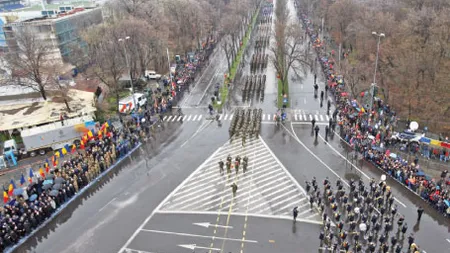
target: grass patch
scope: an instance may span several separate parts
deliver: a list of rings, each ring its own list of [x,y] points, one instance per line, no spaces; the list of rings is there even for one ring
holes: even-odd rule
[[[229,80],[234,80],[238,67],[240,64],[243,55],[250,38],[252,30],[256,23],[257,19],[258,16],[260,12],[260,8],[258,8],[252,19],[252,21],[243,39],[242,45],[239,49],[237,53],[236,57],[231,66],[230,72],[229,75]],[[226,79],[220,90],[221,103],[219,105],[215,102],[213,106],[218,110],[221,110],[226,101],[228,97],[229,90],[228,89],[228,82],[230,82]]]
[[[278,80],[278,97],[277,102],[278,108],[282,108],[283,104],[283,95],[282,90],[283,92],[283,85],[281,80],[279,78]],[[288,99],[287,108],[291,107],[290,106],[289,88],[289,87],[288,83],[285,88],[285,92],[288,96],[287,95]]]

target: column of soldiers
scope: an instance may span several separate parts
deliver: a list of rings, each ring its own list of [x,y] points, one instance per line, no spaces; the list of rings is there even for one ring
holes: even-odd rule
[[[245,155],[242,159],[239,155],[235,157],[234,161],[233,163],[233,159],[230,154],[229,156],[228,154],[225,164],[221,159],[219,162],[219,171],[221,175],[224,175],[224,169],[226,166],[227,173],[227,177],[230,178],[232,173],[232,168],[234,167],[236,175],[237,176],[239,172],[239,168],[241,167],[241,159],[242,161],[242,170],[244,174],[247,171],[248,167],[248,157],[246,156]],[[233,196],[235,196],[238,188],[235,182],[231,186],[232,188]]]
[[[394,198],[390,189],[387,185],[385,181],[376,182],[372,178],[369,185],[365,186],[362,180],[356,181],[352,179],[349,184],[349,191],[346,191],[344,184],[341,180],[336,181],[334,189],[328,178],[324,179],[322,192],[319,187],[315,177],[310,182],[306,181],[306,190],[310,197],[311,209],[316,203],[322,216],[323,222],[323,228],[319,235],[320,243],[320,248],[325,252],[383,252],[381,253],[393,252],[398,253],[403,252],[420,253],[419,248],[415,243],[413,234],[407,235],[408,226],[403,217],[397,211],[397,205],[394,204]],[[408,246],[404,250],[405,238]],[[331,223],[336,224],[333,227]],[[418,219],[420,220],[421,212]]]

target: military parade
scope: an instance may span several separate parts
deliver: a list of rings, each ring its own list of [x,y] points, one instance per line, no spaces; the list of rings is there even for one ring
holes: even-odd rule
[[[339,179],[335,183],[334,187],[329,179],[325,178],[321,188],[315,177],[306,182],[306,190],[309,196],[311,208],[317,208],[322,215],[323,225],[319,235],[320,249],[324,252],[393,252],[397,253],[404,252],[419,253],[419,247],[414,240],[414,233],[410,233],[406,220],[398,211],[398,207],[395,203],[395,198],[386,182],[384,174],[379,182],[371,178],[369,185],[365,185],[362,179],[355,180],[351,179],[348,183]],[[418,210],[418,218],[413,230],[418,228],[423,209],[421,206]],[[293,216],[295,221],[297,212],[294,207]]]

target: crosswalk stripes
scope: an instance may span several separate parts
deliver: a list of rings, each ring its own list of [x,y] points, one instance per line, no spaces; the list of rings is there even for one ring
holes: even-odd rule
[[[292,216],[292,210],[295,206],[299,206],[299,218],[309,217],[308,220],[320,221],[320,215],[310,209],[308,199],[305,195],[305,192],[276,158],[261,138],[253,138],[248,140],[244,147],[239,141],[225,143],[207,162],[198,168],[188,180],[182,183],[161,206],[160,211],[199,212],[228,212],[231,207],[231,213],[242,213],[281,216]],[[224,163],[228,154],[235,158],[238,154],[242,157],[247,156],[249,160],[248,170],[244,173],[241,167],[237,174],[232,167],[232,173],[227,176],[226,167],[224,174],[220,175],[218,163],[221,159]],[[237,194],[234,198],[230,187],[235,182],[238,186]]]

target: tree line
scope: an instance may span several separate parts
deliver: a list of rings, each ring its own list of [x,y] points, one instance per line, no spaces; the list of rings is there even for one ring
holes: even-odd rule
[[[450,85],[448,74],[450,63],[450,0],[399,0],[377,1],[339,0],[334,1],[322,0],[299,0],[301,11],[311,17],[316,25],[320,26],[322,18],[325,22],[325,30],[329,40],[336,45],[341,45],[341,54],[340,71],[344,76],[353,96],[358,96],[360,92],[367,91],[372,81],[374,70],[377,47],[377,38],[373,36],[371,32],[384,33],[385,37],[381,39],[376,79],[379,87],[379,96],[395,109],[404,118],[421,121],[430,127],[449,132],[450,126],[447,119],[450,115],[450,93],[448,89]]]

